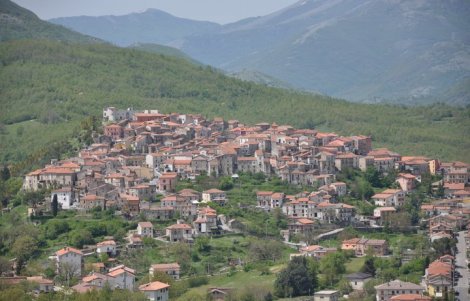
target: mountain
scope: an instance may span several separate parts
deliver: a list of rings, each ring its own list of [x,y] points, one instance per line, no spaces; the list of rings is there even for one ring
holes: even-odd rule
[[[94,17],[86,16],[55,18],[48,21],[64,26],[85,34],[97,37],[101,39],[106,40],[120,46],[128,46],[137,43],[167,44],[191,35],[198,34],[208,34],[218,30],[221,26],[216,23],[201,21],[195,21],[176,17],[157,9],[149,9],[141,13],[136,13],[120,16],[106,16]]]
[[[29,11],[8,0],[0,0],[0,41],[14,40],[21,39],[40,38],[58,40],[71,42],[92,43],[101,42],[96,38],[88,36],[72,31],[61,26],[40,20],[35,14]]]
[[[192,21],[167,16],[172,22],[167,23],[147,15],[164,13],[155,11],[118,17],[76,18],[65,18],[53,21],[80,31],[120,44],[153,41],[178,48],[196,60],[233,73],[250,71],[268,75],[287,83],[294,87],[355,101],[368,102],[393,102],[415,104],[440,101],[456,105],[470,104],[470,86],[466,84],[470,78],[470,1],[466,0],[302,0],[277,12],[261,17],[245,19],[235,23],[222,26],[211,24],[210,30],[202,31],[197,26],[190,32],[181,31],[173,35],[174,28]]]
[[[181,45],[181,49],[197,60],[228,70],[254,69],[288,82],[299,88],[316,90],[326,94],[358,101],[372,101],[379,100],[415,102],[433,97],[457,104],[470,104],[470,86],[462,90],[461,96],[447,101],[445,92],[454,85],[463,87],[470,77],[470,2],[463,0],[446,1],[432,0],[427,1],[413,0],[307,0],[298,3],[270,15],[225,26],[222,31],[214,34],[189,37]]]
[[[127,48],[138,49],[144,51],[175,57],[184,59],[194,64],[201,65],[201,63],[196,61],[180,50],[176,48],[162,45],[158,44],[146,43],[138,43],[131,45]]]

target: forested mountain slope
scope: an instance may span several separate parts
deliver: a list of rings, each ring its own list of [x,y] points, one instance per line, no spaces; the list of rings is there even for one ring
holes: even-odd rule
[[[73,42],[92,43],[101,42],[99,39],[81,34],[67,29],[62,26],[53,24],[39,19],[35,14],[29,11],[8,0],[0,0],[0,41],[37,38],[35,39],[49,39]]]

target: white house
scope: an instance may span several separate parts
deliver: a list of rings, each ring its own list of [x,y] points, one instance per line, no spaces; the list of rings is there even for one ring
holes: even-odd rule
[[[145,294],[149,301],[168,301],[169,299],[169,289],[170,285],[157,281],[145,284],[139,286],[139,290]]]
[[[72,188],[70,187],[63,187],[65,188],[58,189],[51,192],[51,204],[53,200],[55,195],[57,195],[57,199],[58,203],[63,210],[65,210],[70,209],[73,204],[75,201],[75,194]]]
[[[156,271],[157,272],[161,272],[165,273],[173,278],[173,279],[178,280],[180,277],[180,265],[177,263],[169,263],[165,264],[152,264],[150,268],[149,269],[149,274],[153,277]]]
[[[124,289],[133,290],[135,285],[135,270],[134,270],[123,265],[119,265],[109,270],[107,276],[111,277],[109,281],[111,285],[112,288],[117,288]]]
[[[369,281],[373,279],[373,275],[366,273],[359,272],[355,273],[346,275],[346,280],[347,278],[351,286],[354,290],[363,290],[365,284]]]
[[[138,234],[143,237],[153,237],[153,229],[154,231],[153,224],[150,222],[139,222],[137,228],[137,234]]]
[[[97,244],[97,247],[96,252],[99,254],[107,254],[110,256],[115,256],[117,252],[116,249],[116,242],[113,240],[106,240],[108,241],[103,241]]]
[[[211,189],[202,192],[202,202],[205,203],[210,202],[214,202],[218,204],[223,206],[225,204],[226,200],[226,192],[218,189]]]
[[[80,250],[70,247],[65,247],[65,248],[58,250],[55,254],[57,273],[61,274],[65,273],[69,276],[75,276],[79,277],[82,273],[83,261],[83,254]]]
[[[314,293],[314,297],[313,300],[316,301],[338,301],[340,297],[339,291],[335,290],[323,290]]]

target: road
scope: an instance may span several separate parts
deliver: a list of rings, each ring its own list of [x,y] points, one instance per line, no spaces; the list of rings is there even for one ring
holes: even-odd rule
[[[457,285],[454,289],[459,292],[458,299],[463,301],[466,300],[470,300],[468,292],[470,277],[470,275],[466,260],[466,250],[465,235],[465,231],[460,231],[458,237],[457,249],[456,260],[456,271],[458,271],[462,277],[459,278]]]

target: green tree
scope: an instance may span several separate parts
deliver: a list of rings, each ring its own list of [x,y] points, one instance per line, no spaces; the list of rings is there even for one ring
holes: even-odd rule
[[[322,258],[320,262],[320,269],[323,275],[324,275],[325,285],[332,287],[337,282],[341,279],[341,274],[345,273],[346,267],[345,269],[346,258],[343,252],[334,252],[336,253],[331,253]]]
[[[17,259],[17,273],[19,273],[23,267],[27,260],[29,260],[35,253],[38,250],[37,241],[35,238],[26,234],[18,237],[15,241],[10,252],[15,255]]]
[[[275,294],[279,297],[287,297],[292,296],[292,297],[304,295],[312,295],[316,287],[316,271],[309,270],[310,265],[308,263],[308,259],[300,256],[299,257],[295,257],[291,260],[286,268],[279,273],[275,281],[274,288],[275,286]]]
[[[369,166],[366,170],[364,175],[366,180],[374,187],[377,187],[380,188],[384,186],[382,184],[380,172],[373,166]]]
[[[57,216],[58,210],[58,198],[57,194],[54,194],[53,199],[51,203],[51,208],[52,214],[55,218]]]
[[[9,168],[5,165],[2,169],[0,173],[0,178],[2,181],[6,181],[11,177]]]
[[[375,268],[374,261],[374,257],[369,255],[365,258],[364,264],[361,268],[360,272],[371,274],[369,275],[375,276],[376,269]]]

